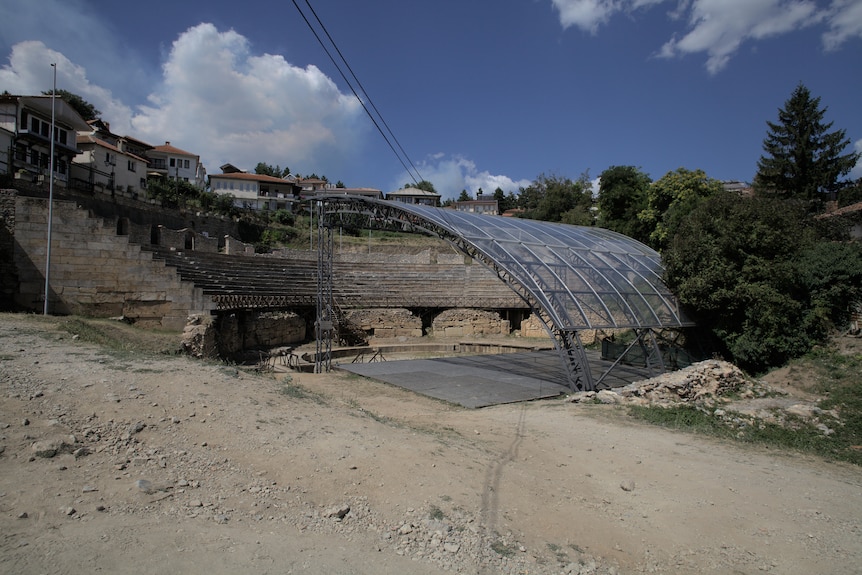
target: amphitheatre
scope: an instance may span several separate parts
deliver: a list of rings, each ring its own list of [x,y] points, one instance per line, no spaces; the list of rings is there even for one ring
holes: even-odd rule
[[[562,271],[569,264],[525,241],[485,242],[467,226],[409,209],[380,215],[380,219],[429,231],[455,245],[424,243],[343,251],[331,228],[316,231],[317,249],[260,255],[238,240],[237,223],[208,214],[165,211],[127,199],[61,195],[54,200],[50,315],[0,313],[0,530],[0,569],[10,573],[149,572],[346,573],[854,573],[862,560],[862,477],[852,465],[684,434],[635,422],[618,409],[620,402],[643,400],[636,383],[664,370],[657,337],[666,329],[689,325],[660,286],[641,283],[651,265],[623,247],[618,253],[627,282],[598,287],[611,273],[597,264],[577,277],[596,300],[572,297],[574,284],[528,283],[530,262]],[[43,304],[47,200],[36,189],[0,191],[2,285],[7,307],[38,312]],[[537,396],[470,404],[421,392],[430,370],[409,385],[388,384],[385,376],[364,377],[361,370],[399,364],[402,356],[418,362],[450,355],[475,365],[483,357],[499,357],[482,378],[505,380],[524,364],[548,384]],[[710,389],[709,404],[771,402],[799,410],[810,401],[785,372],[782,381],[752,382],[727,363],[706,361],[692,377]],[[622,329],[636,329],[643,370],[602,358],[591,342]],[[340,206],[348,218],[388,207]],[[92,344],[86,333],[94,330],[115,346]],[[722,386],[733,387],[733,398],[718,398]],[[530,247],[516,259],[514,246]]]

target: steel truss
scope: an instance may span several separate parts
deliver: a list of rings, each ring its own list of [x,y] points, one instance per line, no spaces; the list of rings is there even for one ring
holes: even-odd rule
[[[318,199],[319,281],[329,284],[318,287],[318,330],[321,337],[329,338],[328,343],[318,343],[319,370],[329,369],[334,320],[332,301],[332,230],[339,226],[427,233],[445,240],[458,250],[488,267],[516,293],[542,322],[564,364],[572,391],[595,390],[609,371],[595,381],[577,331],[585,329],[632,328],[637,333],[636,344],[643,346],[649,369],[665,369],[653,328],[680,327],[692,325],[680,312],[673,297],[661,281],[662,271],[658,254],[635,240],[606,230],[455,212],[451,210],[404,204],[353,196],[327,196]]]

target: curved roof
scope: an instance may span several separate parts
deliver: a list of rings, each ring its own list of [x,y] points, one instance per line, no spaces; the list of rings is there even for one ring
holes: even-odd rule
[[[647,246],[627,236],[601,228],[568,225],[517,218],[482,215],[441,208],[381,201],[364,200],[380,209],[399,212],[386,218],[409,222],[412,226],[424,229],[453,243],[462,250],[491,267],[533,306],[541,307],[556,330],[569,331],[605,328],[655,328],[693,325],[681,312],[675,298],[662,281],[663,268],[659,254]]]

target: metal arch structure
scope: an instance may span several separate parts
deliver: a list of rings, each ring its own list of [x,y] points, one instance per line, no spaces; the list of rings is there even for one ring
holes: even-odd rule
[[[561,357],[572,391],[594,390],[606,373],[597,381],[593,378],[578,332],[587,329],[633,329],[638,336],[636,340],[653,362],[662,363],[653,329],[686,327],[693,325],[682,313],[675,298],[662,281],[663,267],[658,253],[636,240],[606,229],[468,213],[449,209],[351,196],[325,196],[317,198],[321,227],[328,228],[344,225],[427,233],[445,240],[458,250],[490,268],[518,294],[541,320]],[[319,259],[327,258],[321,249]]]

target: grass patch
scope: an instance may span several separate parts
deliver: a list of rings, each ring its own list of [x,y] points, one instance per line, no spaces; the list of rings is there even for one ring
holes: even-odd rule
[[[433,520],[443,520],[445,517],[444,511],[435,505],[431,505],[429,511],[429,518]]]
[[[294,384],[289,378],[283,381],[277,391],[280,394],[298,400],[312,401],[320,405],[326,405],[326,401],[324,397],[319,394],[310,391],[298,384]]]
[[[81,318],[72,316],[62,321],[58,325],[59,329],[77,337],[81,341],[92,343],[111,351],[127,353],[133,352],[148,354],[166,354],[173,355],[179,352],[181,335],[176,332],[169,332],[153,330],[144,330],[123,322],[113,320]]]
[[[824,397],[818,405],[821,409],[838,413],[838,420],[825,413],[812,421],[785,414],[783,424],[753,419],[740,418],[736,423],[714,416],[711,411],[687,405],[666,408],[651,406],[629,406],[629,414],[638,419],[668,428],[688,431],[729,440],[751,443],[773,448],[799,451],[830,459],[862,465],[862,354],[845,355],[832,348],[820,348],[790,364],[790,371],[801,381],[810,381],[808,389]],[[828,426],[833,432],[828,435],[817,424]]]
[[[498,540],[491,543],[491,549],[499,555],[505,557],[509,558],[514,556],[518,549],[514,544],[506,544],[503,542]]]

